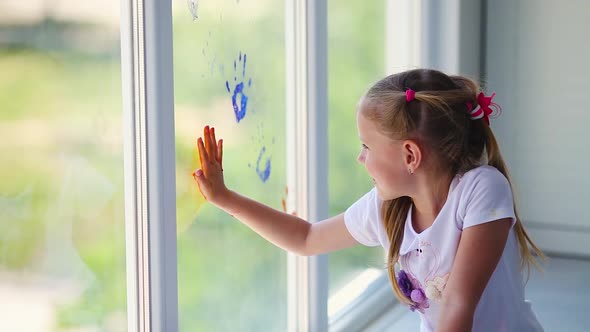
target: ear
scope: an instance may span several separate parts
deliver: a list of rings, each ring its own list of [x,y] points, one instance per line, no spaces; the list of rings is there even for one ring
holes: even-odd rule
[[[416,142],[412,140],[405,140],[402,144],[402,150],[404,163],[410,174],[412,174],[417,170],[421,163],[423,155],[422,150]]]

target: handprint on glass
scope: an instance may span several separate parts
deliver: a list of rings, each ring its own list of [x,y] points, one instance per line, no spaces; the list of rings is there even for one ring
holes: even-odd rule
[[[232,84],[234,88],[230,87],[230,82],[226,80],[226,87],[227,91],[231,94],[232,104],[236,121],[239,123],[245,116],[247,112],[248,100],[245,89],[250,87],[252,84],[252,80],[250,77],[247,81],[247,88],[244,83],[246,80],[246,69],[247,55],[240,52],[238,59],[234,61],[234,78]],[[241,77],[238,77],[240,73],[238,70],[238,64],[241,68]]]

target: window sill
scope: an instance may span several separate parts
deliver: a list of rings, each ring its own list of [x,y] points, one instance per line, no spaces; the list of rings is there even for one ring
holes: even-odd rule
[[[380,270],[376,269],[368,269],[332,296],[330,297],[328,306],[329,332],[342,332],[361,331],[372,325],[387,313],[396,307],[397,300],[396,300],[390,285],[387,275]]]

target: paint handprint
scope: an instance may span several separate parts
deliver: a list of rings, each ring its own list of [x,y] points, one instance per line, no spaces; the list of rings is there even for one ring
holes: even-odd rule
[[[263,182],[267,181],[270,175],[271,167],[271,162],[270,157],[268,153],[266,153],[266,147],[262,146],[257,159],[256,168],[256,172],[259,177]]]
[[[234,86],[232,92],[229,81],[226,81],[226,88],[228,92],[232,95],[232,104],[236,120],[239,123],[245,116],[247,112],[248,101],[248,97],[243,89],[245,89],[244,82],[246,79],[245,75],[246,69],[246,63],[247,57],[245,53],[242,57],[242,53],[240,52],[238,60],[234,60],[234,78],[233,82]],[[238,64],[241,64],[241,77],[238,81]],[[251,77],[247,82],[247,87],[250,87],[252,83]]]
[[[257,125],[257,135],[251,137],[254,146],[258,147],[257,158],[255,164],[249,163],[247,167],[254,167],[257,175],[264,184],[269,178],[271,173],[272,157],[272,152],[275,141],[274,136],[270,144],[266,143],[264,134],[263,123]]]

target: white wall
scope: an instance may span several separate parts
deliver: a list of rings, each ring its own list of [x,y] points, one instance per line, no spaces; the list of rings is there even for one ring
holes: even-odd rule
[[[588,129],[590,121],[590,44],[587,37],[590,32],[590,2],[583,0],[569,0],[561,2],[546,0],[539,1],[527,0],[518,1],[496,0],[487,3],[487,30],[485,60],[485,68],[489,91],[497,92],[497,101],[503,108],[503,115],[491,123],[500,141],[504,156],[511,168],[521,215],[534,240],[549,252],[571,255],[590,255],[590,176],[589,172],[590,150],[590,133]]]

